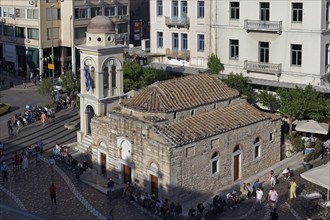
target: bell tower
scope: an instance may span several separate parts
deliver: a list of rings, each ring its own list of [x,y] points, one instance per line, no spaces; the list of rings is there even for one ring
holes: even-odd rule
[[[86,37],[86,43],[77,47],[80,51],[80,75],[81,79],[80,106],[80,130],[77,135],[78,142],[78,146],[86,136],[90,136],[91,132],[90,124],[91,120],[94,116],[102,116],[107,114],[110,110],[112,105],[124,96],[123,89],[123,73],[122,69],[126,47],[125,45],[116,44],[115,38],[116,36],[113,24],[109,18],[105,16],[95,16],[90,22],[87,28]],[[83,151],[88,149],[78,149]]]

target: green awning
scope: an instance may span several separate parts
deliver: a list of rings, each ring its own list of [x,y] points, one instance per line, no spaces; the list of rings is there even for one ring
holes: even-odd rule
[[[40,68],[39,67],[39,49],[37,48],[28,48],[27,61],[27,62],[29,66],[29,68],[34,69]]]
[[[16,52],[18,56],[26,56],[26,48],[22,46],[16,46]]]

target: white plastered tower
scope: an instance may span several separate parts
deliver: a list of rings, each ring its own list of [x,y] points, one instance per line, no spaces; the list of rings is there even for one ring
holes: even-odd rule
[[[91,21],[87,28],[86,37],[86,43],[77,47],[80,51],[80,65],[81,69],[80,74],[81,81],[80,104],[80,130],[77,134],[77,138],[78,144],[77,148],[83,152],[85,152],[89,149],[91,142],[91,129],[90,125],[91,119],[95,116],[104,116],[109,112],[114,104],[123,97],[123,73],[122,69],[126,47],[125,45],[115,44],[115,38],[116,36],[113,24],[109,18],[105,16],[96,16]]]

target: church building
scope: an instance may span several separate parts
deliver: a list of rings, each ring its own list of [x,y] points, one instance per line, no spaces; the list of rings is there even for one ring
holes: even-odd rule
[[[138,185],[148,192],[175,201],[184,201],[199,196],[216,192],[219,188],[248,177],[263,170],[280,161],[281,118],[269,113],[263,112],[257,109],[240,96],[238,91],[229,87],[219,79],[217,75],[205,74],[198,74],[154,83],[140,91],[132,97],[126,98],[123,92],[123,74],[122,69],[125,46],[112,44],[113,31],[111,21],[105,17],[99,16],[92,19],[91,23],[88,27],[86,45],[79,46],[81,53],[81,66],[86,67],[81,72],[81,85],[80,103],[81,129],[78,133],[78,141],[84,150],[91,155],[93,166],[97,171],[99,175],[110,177],[118,184],[133,183]]]

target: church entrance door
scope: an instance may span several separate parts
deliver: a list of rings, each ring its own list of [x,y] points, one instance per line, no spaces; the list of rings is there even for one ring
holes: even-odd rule
[[[240,157],[241,155],[239,154],[237,155],[235,155],[234,158],[234,181],[240,178],[241,173],[239,172],[241,172],[240,161]]]
[[[151,187],[151,194],[154,194],[157,198],[158,196],[158,177],[153,175],[150,175]]]
[[[107,168],[106,170],[106,154],[102,153],[100,154],[101,162],[101,174],[104,176],[108,175],[106,173]]]
[[[122,171],[123,169],[124,183],[130,182],[128,183],[132,183],[131,180],[131,167],[130,167],[126,165],[122,165],[123,168]]]

